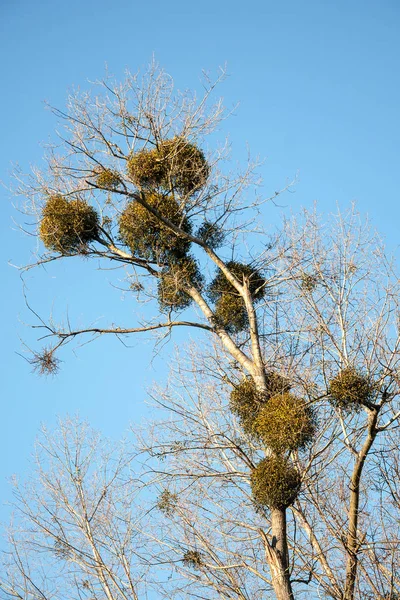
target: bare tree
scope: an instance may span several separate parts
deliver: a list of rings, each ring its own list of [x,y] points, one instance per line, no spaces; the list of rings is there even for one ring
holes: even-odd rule
[[[189,94],[174,95],[171,78],[153,64],[143,80],[129,74],[122,85],[101,81],[102,96],[76,95],[69,98],[67,112],[53,111],[65,124],[66,135],[61,137],[61,147],[50,148],[45,173],[37,171],[28,179],[21,178],[19,192],[30,199],[26,211],[34,211],[36,232],[49,252],[38,258],[36,264],[79,255],[110,260],[127,269],[128,286],[143,299],[155,298],[158,302],[153,318],[129,327],[62,329],[53,323],[41,321],[40,327],[46,336],[55,338],[55,343],[34,354],[32,364],[40,372],[56,372],[58,365],[55,351],[71,340],[82,336],[110,334],[120,336],[139,332],[158,331],[170,333],[175,327],[189,326],[206,331],[218,339],[228,354],[238,362],[249,375],[261,395],[266,394],[266,375],[261,350],[256,308],[275,284],[276,273],[269,274],[266,253],[271,244],[263,238],[258,243],[258,252],[241,260],[241,237],[255,228],[255,210],[261,201],[257,199],[249,205],[243,195],[244,190],[254,181],[252,164],[242,175],[232,176],[217,168],[226,150],[206,155],[201,148],[205,136],[213,131],[224,115],[221,103],[208,107],[208,100],[216,84],[205,78],[205,95],[199,100]],[[291,597],[286,561],[285,522],[282,507],[276,507],[273,532],[278,546],[270,548],[270,557],[277,589],[282,587],[281,598]],[[197,305],[197,317],[189,320],[177,318],[176,313],[192,305]]]
[[[325,231],[313,213],[302,222],[288,222],[277,236],[266,235],[258,221],[260,198],[248,203],[246,189],[255,183],[252,164],[240,175],[229,174],[223,162],[228,148],[211,153],[204,150],[206,137],[225,116],[220,102],[208,107],[216,84],[206,78],[204,98],[174,93],[171,78],[152,64],[145,78],[129,75],[121,86],[106,80],[100,83],[102,95],[72,95],[66,112],[54,111],[66,127],[60,144],[49,151],[47,169],[20,180],[19,192],[29,199],[25,210],[33,212],[35,231],[47,250],[34,264],[81,256],[109,261],[125,270],[127,287],[142,302],[152,302],[152,317],[128,326],[62,328],[41,318],[38,327],[52,343],[32,356],[33,367],[45,373],[58,370],[56,351],[72,340],[109,334],[121,337],[142,332],[171,333],[175,327],[191,327],[208,336],[209,355],[205,361],[198,360],[191,376],[197,386],[186,406],[188,388],[178,401],[170,392],[160,399],[177,418],[157,429],[153,440],[142,445],[152,457],[165,457],[165,469],[156,470],[159,487],[171,479],[175,488],[160,489],[160,512],[168,517],[167,537],[153,533],[152,560],[161,552],[158,562],[175,566],[183,576],[181,587],[165,584],[166,596],[187,594],[187,580],[202,593],[227,598],[265,597],[272,589],[278,600],[289,600],[304,593],[304,586],[342,600],[395,591],[392,566],[380,566],[371,548],[377,539],[387,549],[386,537],[365,524],[364,511],[376,497],[366,494],[366,466],[376,444],[398,425],[398,280],[377,239],[358,221],[354,212],[338,219],[336,231]],[[208,390],[203,371],[224,379],[224,386]],[[171,506],[179,498],[178,522]],[[162,439],[170,429],[175,437]],[[187,309],[188,319],[178,316]]]
[[[277,328],[272,342],[269,335],[262,348],[264,362],[291,385],[291,393],[306,399],[316,412],[318,425],[311,444],[292,451],[292,458],[302,475],[302,490],[287,509],[288,570],[293,594],[296,598],[325,597],[339,600],[399,598],[399,485],[398,425],[399,410],[399,281],[391,261],[386,256],[380,239],[352,209],[323,226],[314,213],[287,223],[281,241],[287,252],[282,252],[282,272],[290,273],[275,301]],[[181,572],[201,597],[213,597],[212,589],[224,597],[247,598],[267,598],[275,587],[274,577],[265,573],[264,564],[270,561],[268,544],[273,543],[273,506],[259,505],[254,487],[254,473],[283,437],[288,442],[288,429],[281,414],[280,429],[269,435],[269,447],[249,426],[247,415],[237,410],[236,397],[244,379],[241,369],[216,348],[214,354],[195,351],[190,361],[176,360],[174,376],[166,390],[156,389],[152,394],[153,401],[166,412],[164,420],[142,436],[142,451],[149,453],[149,467],[152,477],[158,477],[159,509],[164,515],[163,535],[168,531],[166,549],[157,535],[158,523],[154,523],[154,534],[161,546],[160,552],[173,563],[181,558]],[[277,428],[273,398],[266,405],[270,426]],[[173,581],[168,590],[169,597],[183,593]],[[285,393],[280,393],[280,407],[285,406]],[[260,421],[251,414],[253,424]]]
[[[133,458],[129,450],[122,445],[115,447],[76,419],[65,419],[52,434],[43,429],[35,450],[35,468],[29,480],[22,486],[15,482],[15,506],[14,522],[9,531],[9,550],[4,555],[3,566],[4,570],[0,583],[3,598],[40,599],[69,597],[78,598],[136,599],[146,597],[151,587],[148,580],[148,562],[143,549],[143,533],[147,517],[138,500],[142,486],[139,480],[132,479],[131,463]]]

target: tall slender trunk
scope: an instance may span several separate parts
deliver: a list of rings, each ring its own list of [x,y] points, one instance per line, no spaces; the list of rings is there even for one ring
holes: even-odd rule
[[[289,569],[287,537],[286,509],[275,508],[271,510],[271,519],[272,541],[270,542],[264,532],[261,532],[264,544],[267,560],[270,568],[272,584],[277,600],[294,600],[294,597],[291,585]]]
[[[360,495],[360,485],[362,473],[366,458],[377,434],[376,423],[377,425],[378,411],[375,410],[369,413],[368,433],[367,437],[357,457],[354,467],[350,483],[350,498],[348,514],[349,520],[348,530],[346,544],[348,555],[346,567],[346,576],[343,600],[354,600],[355,586],[357,577],[358,565],[358,556],[360,547],[360,543],[358,535],[359,507]]]

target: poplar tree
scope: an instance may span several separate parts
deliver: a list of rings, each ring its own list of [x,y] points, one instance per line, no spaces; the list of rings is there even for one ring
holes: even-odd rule
[[[242,174],[230,174],[225,163],[227,148],[211,151],[206,140],[225,116],[221,102],[210,103],[217,82],[205,78],[203,98],[175,92],[171,78],[153,64],[144,77],[129,74],[121,85],[108,80],[99,83],[100,92],[69,96],[67,111],[53,110],[66,127],[60,143],[49,149],[46,169],[23,180],[19,190],[26,198],[43,251],[36,265],[72,257],[101,260],[124,268],[127,288],[139,300],[151,300],[152,314],[148,321],[107,327],[63,328],[42,319],[40,326],[51,343],[36,351],[30,362],[41,373],[56,373],[63,346],[72,340],[103,335],[127,336],[150,332],[171,335],[177,326],[201,331],[210,357],[215,352],[214,375],[222,378],[226,400],[223,432],[214,411],[220,402],[209,403],[211,431],[192,431],[206,457],[211,450],[225,463],[221,479],[228,494],[236,487],[236,477],[247,480],[245,492],[251,503],[246,522],[257,545],[261,544],[270,577],[263,576],[257,550],[254,567],[219,559],[217,547],[213,555],[198,523],[192,546],[188,545],[180,561],[185,573],[195,573],[196,583],[225,598],[249,598],[241,582],[241,568],[266,580],[254,598],[273,592],[278,600],[294,600],[298,586],[318,583],[329,597],[350,600],[360,597],[357,585],[363,540],[360,530],[360,499],[363,468],[377,435],[397,425],[398,332],[396,289],[390,264],[384,261],[388,281],[377,295],[370,294],[372,266],[358,263],[363,246],[371,248],[371,239],[343,226],[338,239],[326,244],[312,214],[301,224],[286,223],[277,236],[265,232],[260,221],[260,208],[265,201],[249,191],[256,181],[251,163]],[[343,522],[337,529],[343,549],[332,558],[327,536],[334,538],[333,512],[327,501],[328,488],[320,498],[319,482],[324,481],[325,471],[337,456],[339,467],[346,451],[350,453],[351,474],[343,502]],[[161,437],[150,444],[150,456],[176,454],[194,482],[213,477],[211,464],[199,475],[192,445],[173,448],[172,439],[164,442]],[[120,597],[123,576],[118,586],[94,539],[88,538],[95,564],[88,567],[109,600]],[[173,509],[176,493],[160,484],[159,510],[168,515]],[[226,452],[244,464],[227,473]],[[189,417],[190,410],[179,404],[179,412],[189,422],[201,422],[200,415]],[[71,540],[56,547],[67,559],[71,554]],[[288,513],[303,532],[299,539],[293,525],[288,526]],[[337,574],[336,559],[345,564],[345,576]],[[201,538],[209,556],[196,547]],[[177,462],[165,478],[174,478]],[[178,410],[175,399],[167,401],[173,410]],[[224,440],[222,446],[212,446],[216,439]],[[194,473],[186,462],[189,455]],[[297,568],[304,576],[294,577]],[[195,367],[191,376],[198,381]],[[324,518],[321,528],[315,521]],[[177,556],[168,556],[171,565]]]

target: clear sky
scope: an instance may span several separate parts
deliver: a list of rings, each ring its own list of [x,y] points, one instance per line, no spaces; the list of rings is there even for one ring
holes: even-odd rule
[[[181,88],[197,87],[201,69],[213,71],[226,62],[230,76],[220,89],[228,107],[241,102],[234,116],[224,123],[224,134],[230,133],[234,159],[243,160],[248,150],[267,159],[260,169],[267,195],[300,172],[295,194],[286,195],[283,208],[268,207],[263,215],[267,222],[278,223],[281,214],[317,203],[327,213],[356,199],[361,212],[369,215],[392,249],[397,249],[400,211],[398,178],[400,125],[399,49],[400,6],[397,0],[304,0],[225,1],[205,0],[197,4],[181,0],[142,2],[134,0],[68,0],[0,0],[1,122],[0,177],[7,186],[12,162],[19,162],[24,169],[41,162],[42,146],[51,136],[56,122],[44,108],[43,100],[63,108],[69,87],[87,88],[87,81],[102,77],[105,65],[118,77],[127,67],[134,71],[147,65],[153,54]],[[6,479],[13,473],[25,474],[29,469],[28,458],[40,422],[53,423],[56,415],[78,412],[107,435],[117,437],[145,414],[145,389],[154,379],[163,380],[173,342],[152,362],[152,343],[135,338],[130,349],[106,338],[64,354],[61,372],[55,379],[43,379],[31,373],[29,365],[16,353],[23,352],[22,340],[33,345],[36,334],[26,325],[33,321],[25,306],[18,271],[8,264],[27,264],[36,240],[23,236],[12,223],[21,220],[7,191],[3,190],[1,206],[2,247],[1,276],[2,287],[1,390],[3,413],[0,441],[0,499],[10,498]],[[44,270],[31,271],[26,279],[30,301],[42,314],[62,315],[66,309],[74,322],[83,323],[99,318],[102,325],[134,319],[135,303],[110,286],[108,271],[95,271],[95,264],[75,259]]]

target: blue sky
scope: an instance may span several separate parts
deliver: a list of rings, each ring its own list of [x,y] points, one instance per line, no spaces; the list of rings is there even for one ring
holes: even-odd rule
[[[229,77],[220,90],[228,107],[240,103],[238,110],[223,126],[222,134],[230,134],[234,159],[244,160],[248,149],[266,159],[260,170],[268,195],[299,172],[295,193],[285,196],[283,208],[268,207],[263,215],[267,223],[278,224],[280,216],[316,202],[327,213],[356,200],[361,212],[369,215],[392,249],[397,251],[400,210],[398,184],[400,122],[399,43],[400,7],[396,0],[368,1],[267,0],[246,2],[205,0],[201,3],[119,0],[112,1],[0,0],[1,121],[0,178],[7,186],[13,161],[25,168],[41,162],[43,151],[41,144],[51,138],[56,122],[43,105],[45,100],[62,109],[70,87],[88,88],[87,81],[102,77],[105,65],[119,78],[127,66],[133,71],[148,64],[153,54],[181,88],[198,87],[201,70],[217,71],[218,66],[227,62]],[[1,208],[3,251],[1,265],[3,327],[1,341],[3,419],[0,440],[0,496],[6,500],[10,497],[6,479],[15,472],[23,475],[29,471],[29,456],[40,422],[53,423],[56,415],[78,412],[106,434],[117,438],[132,423],[146,415],[145,388],[153,381],[165,378],[173,342],[152,361],[152,344],[136,337],[128,350],[115,340],[105,339],[63,354],[62,370],[55,379],[42,379],[31,373],[30,367],[20,356],[23,340],[33,345],[36,334],[26,325],[33,320],[25,308],[18,270],[9,265],[28,263],[35,240],[22,235],[12,222],[21,218],[13,207],[9,193],[3,189]],[[65,310],[81,324],[101,316],[103,324],[134,317],[135,303],[110,286],[108,272],[95,270],[95,264],[76,260],[60,263],[46,270],[31,271],[26,279],[30,302],[43,314],[62,315]]]

